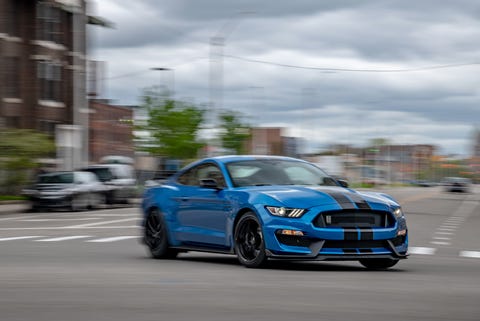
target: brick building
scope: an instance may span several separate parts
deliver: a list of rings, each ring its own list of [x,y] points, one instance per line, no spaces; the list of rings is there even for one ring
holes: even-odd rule
[[[55,137],[57,126],[61,125],[64,133],[68,125],[74,125],[79,131],[81,145],[69,152],[76,162],[85,163],[88,159],[88,105],[85,88],[86,76],[86,25],[90,22],[101,25],[101,20],[86,16],[86,0],[1,0],[0,5],[0,128],[14,128],[35,129]]]
[[[251,154],[264,155],[283,155],[283,145],[282,128],[270,127],[272,128],[261,127],[251,128],[251,134],[250,138],[246,143],[246,147],[247,153]]]
[[[90,116],[89,120],[90,128],[89,138],[90,162],[98,162],[103,157],[113,155],[126,156],[132,158],[134,157],[134,152],[132,128],[133,112],[132,108],[128,107],[111,105],[106,101],[96,100],[90,101]]]

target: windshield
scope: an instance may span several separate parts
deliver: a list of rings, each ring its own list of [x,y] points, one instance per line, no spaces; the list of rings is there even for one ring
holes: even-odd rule
[[[303,162],[287,160],[251,160],[234,162],[227,164],[227,168],[233,183],[234,187],[251,186],[280,185],[320,185],[337,186],[336,181],[316,166]]]
[[[113,179],[113,176],[109,168],[103,167],[101,167],[97,168],[88,168],[84,170],[92,173],[95,174],[100,181],[103,182],[109,181]]]
[[[43,184],[69,184],[73,183],[74,179],[74,174],[72,173],[60,173],[58,174],[50,174],[42,175],[38,177],[38,183]]]

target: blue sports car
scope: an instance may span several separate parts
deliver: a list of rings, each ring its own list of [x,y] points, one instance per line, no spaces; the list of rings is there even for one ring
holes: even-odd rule
[[[372,269],[384,269],[394,266],[399,260],[407,258],[408,240],[406,220],[399,204],[391,197],[385,194],[355,191],[348,188],[346,182],[336,180],[311,163],[298,159],[274,156],[220,156],[201,160],[189,165],[163,182],[146,190],[142,204],[144,216],[144,241],[153,257],[158,259],[173,258],[180,252],[191,251],[202,251],[235,254],[244,266],[253,268],[263,266],[268,259],[307,260],[356,260],[366,267]]]

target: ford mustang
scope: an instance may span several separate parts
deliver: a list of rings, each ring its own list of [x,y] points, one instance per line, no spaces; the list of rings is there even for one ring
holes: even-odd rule
[[[371,192],[361,192],[350,189],[345,181],[336,180],[311,163],[298,159],[276,156],[221,156],[201,160],[189,165],[161,183],[151,186],[146,190],[142,201],[144,241],[154,259],[175,258],[179,252],[196,251],[236,254],[240,263],[247,267],[261,267],[268,259],[307,260],[356,260],[368,269],[385,269],[393,266],[408,255],[408,236],[405,216],[399,204],[390,195]]]

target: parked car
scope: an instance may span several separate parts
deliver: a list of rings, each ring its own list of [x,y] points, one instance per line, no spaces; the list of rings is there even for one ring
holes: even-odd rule
[[[107,204],[122,203],[127,203],[132,198],[136,196],[136,180],[134,174],[134,170],[132,166],[125,164],[99,164],[95,165],[91,165],[82,169],[82,171],[87,171],[95,174],[100,181],[105,185],[105,194]]]
[[[445,190],[448,192],[469,192],[470,188],[471,182],[469,179],[460,177],[446,177],[443,182],[444,187],[445,185]]]
[[[61,172],[53,172],[39,175],[35,184],[31,187],[23,190],[23,195],[27,196],[31,204],[33,210],[45,208],[67,208],[73,211],[85,210],[105,204],[105,189],[103,184],[92,173],[79,171],[63,171]]]
[[[431,187],[435,186],[435,183],[431,181],[427,180],[415,180],[417,181],[412,181],[412,184],[416,186],[423,187]]]
[[[159,185],[148,188],[145,192],[142,204],[144,219],[144,241],[152,256],[157,259],[172,258],[182,251],[203,251],[236,254],[240,263],[247,267],[261,267],[268,259],[303,260],[355,260],[370,269],[384,269],[394,266],[399,260],[407,258],[408,240],[406,220],[399,204],[389,195],[371,192],[359,192],[348,188],[346,181],[339,182],[311,163],[294,158],[265,156],[222,156],[201,160],[186,167]]]

